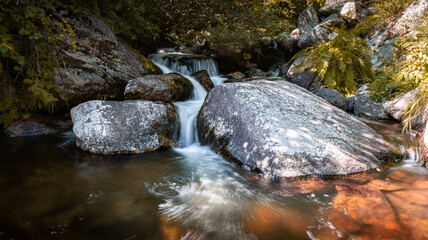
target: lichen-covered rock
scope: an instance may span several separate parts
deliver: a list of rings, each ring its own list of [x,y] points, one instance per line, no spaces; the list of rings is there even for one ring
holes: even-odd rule
[[[75,107],[71,111],[71,116],[74,124],[73,131],[76,136],[76,143],[78,147],[86,151],[105,154],[116,153],[137,153],[153,151],[160,149],[169,148],[176,145],[178,140],[179,126],[179,120],[174,108],[171,104],[157,103],[149,101],[134,100],[121,102],[113,101],[92,100],[81,104]]]
[[[370,99],[371,95],[369,91],[363,91],[356,94],[353,109],[355,115],[364,117],[372,119],[391,119],[385,111],[381,103],[378,103]]]
[[[182,101],[186,100],[190,98],[193,90],[193,86],[190,80],[179,74],[175,73],[169,73],[171,74],[155,75],[148,75],[134,79],[130,80],[125,89],[124,96],[125,94],[125,99],[130,100],[140,99],[144,100],[169,102],[176,101]]]
[[[317,14],[315,10],[312,6],[309,6],[300,14],[297,21],[297,25],[300,31],[300,34],[302,34],[308,31],[311,31],[317,24],[318,26],[319,20]]]
[[[197,123],[200,139],[203,144],[211,145],[213,149],[228,158],[240,162],[246,167],[259,170],[268,176],[277,177],[296,177],[310,175],[341,175],[365,171],[377,168],[386,160],[393,160],[397,151],[391,152],[392,146],[387,142],[371,128],[313,94],[302,88],[284,81],[265,81],[261,80],[252,82],[222,84],[215,87],[208,95],[198,116]]]
[[[298,43],[298,47],[302,49],[313,46],[313,45],[330,41],[334,39],[338,34],[331,29],[334,27],[339,27],[341,23],[345,21],[336,14],[333,14],[325,19],[319,24],[310,30],[307,31],[300,35]]]
[[[8,124],[5,130],[9,133],[15,136],[32,136],[52,134],[60,133],[68,130],[72,127],[67,121],[67,120],[62,117],[57,119],[56,116],[43,116],[41,115],[33,114],[27,117],[23,117]]]
[[[345,3],[341,10],[339,14],[342,18],[347,20],[354,21],[358,19],[357,15],[356,4],[355,2],[348,2],[346,3]]]
[[[205,70],[200,71],[196,72],[191,75],[192,76],[206,89],[204,90],[210,91],[214,86],[214,85],[207,71]]]
[[[96,18],[83,13],[79,13],[64,17],[75,32],[76,37],[72,39],[66,39],[61,46],[60,51],[61,55],[60,59],[66,60],[66,68],[56,68],[53,80],[54,84],[58,85],[60,89],[60,99],[67,102],[68,106],[73,106],[91,99],[110,98],[119,98],[123,97],[123,92],[128,80],[148,74],[161,74],[160,69],[149,60],[143,56],[135,53],[123,44],[115,35],[112,29],[104,22]],[[76,45],[76,49],[73,49],[73,41]]]
[[[351,1],[349,0],[326,0],[323,6],[319,9],[318,10],[319,15],[324,16],[328,16],[332,14],[338,14],[345,4],[345,3]]]
[[[344,95],[337,91],[333,89],[323,87],[321,88],[320,88],[314,93],[318,96],[324,99],[328,102],[337,107],[343,110],[346,110],[347,106],[347,100]]]
[[[306,89],[310,89],[314,82],[317,77],[317,74],[312,72],[309,70],[301,72],[298,72],[294,73],[293,71],[297,64],[298,64],[304,60],[304,56],[302,56],[295,59],[290,66],[286,75],[288,81],[289,81],[302,87]]]
[[[418,93],[418,89],[417,88],[409,92],[398,95],[394,100],[388,101],[387,101],[382,104],[386,112],[394,119],[401,122],[408,106],[413,102],[414,102]]]

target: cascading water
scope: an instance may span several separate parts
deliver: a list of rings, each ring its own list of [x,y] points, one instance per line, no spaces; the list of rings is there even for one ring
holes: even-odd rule
[[[186,101],[173,103],[175,106],[180,119],[181,125],[179,145],[181,147],[188,147],[197,142],[196,122],[196,118],[199,111],[207,94],[207,92],[199,82],[195,78],[190,75],[197,71],[206,70],[209,74],[212,81],[215,86],[223,82],[225,79],[218,76],[218,68],[214,60],[202,55],[189,55],[177,53],[162,53],[160,54],[153,54],[148,57],[158,66],[159,66],[164,73],[177,72],[185,76],[192,82],[194,89],[192,99]]]

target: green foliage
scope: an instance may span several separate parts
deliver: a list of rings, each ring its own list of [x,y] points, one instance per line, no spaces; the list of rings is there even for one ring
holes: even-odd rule
[[[410,4],[414,2],[414,0],[374,0],[373,2],[372,0],[370,5],[376,9],[376,14],[380,16],[384,23],[388,23],[389,22],[394,18],[400,15],[400,13],[406,9]]]
[[[346,30],[344,24],[340,29],[336,29],[337,33],[337,37],[331,41],[308,48],[298,53],[292,60],[304,55],[305,59],[294,68],[293,72],[298,72],[308,70],[315,72],[320,76],[326,86],[330,88],[335,89],[345,94],[349,94],[356,90],[357,83],[362,83],[367,82],[374,77],[370,56],[371,50],[367,47],[366,42],[357,36],[363,33],[367,28],[363,26],[371,20],[361,21],[353,30]]]
[[[419,92],[416,99],[408,108],[404,117],[404,129],[410,128],[410,118],[417,117],[423,114],[428,103],[428,20],[428,15],[425,13],[425,18],[421,20],[420,26],[416,33],[410,33],[396,40],[394,45],[395,49],[395,59],[392,63],[384,65],[377,73],[375,80],[372,84],[371,89],[373,98],[379,101],[392,98],[401,93],[408,92],[418,87]]]
[[[49,12],[54,8],[53,1],[43,0],[37,2],[29,1],[24,4],[17,4],[13,1],[6,1],[6,5],[0,5],[0,47],[1,61],[0,65],[1,87],[2,99],[1,97],[0,107],[2,123],[5,124],[22,113],[28,111],[47,110],[52,111],[55,105],[58,100],[56,96],[59,92],[59,88],[53,84],[50,79],[54,74],[54,69],[60,66],[61,62],[54,57],[54,53],[58,48],[58,44],[66,39],[74,37],[74,32],[64,19],[52,19]],[[54,32],[52,26],[56,25],[63,30],[58,33]]]

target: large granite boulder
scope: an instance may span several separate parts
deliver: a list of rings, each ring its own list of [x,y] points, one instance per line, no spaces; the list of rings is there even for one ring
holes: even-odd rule
[[[148,75],[134,79],[130,80],[127,85],[124,93],[125,99],[130,100],[143,99],[141,100],[158,101],[166,102],[179,101],[183,101],[188,99],[191,97],[193,90],[193,86],[189,79],[179,74],[175,73],[169,73],[171,74],[155,75]]]
[[[207,71],[206,70],[202,70],[197,72],[196,72],[191,75],[193,77],[203,86],[205,90],[210,91],[214,86],[214,85]]]
[[[314,93],[318,96],[322,98],[333,105],[343,110],[346,110],[348,102],[344,95],[337,91],[336,90],[324,87],[320,88]]]
[[[215,87],[208,95],[198,116],[197,123],[200,141],[204,144],[211,145],[213,149],[227,158],[238,162],[251,169],[260,171],[270,177],[297,177],[311,175],[325,176],[336,175],[342,175],[377,169],[384,161],[396,159],[398,153],[395,149],[371,128],[313,94],[302,88],[284,81],[275,82],[259,80],[250,82],[222,84]]]
[[[337,33],[331,29],[335,27],[340,27],[340,24],[345,21],[336,14],[333,14],[325,19],[319,24],[310,30],[307,31],[300,35],[298,43],[298,47],[302,49],[313,46],[313,45],[330,41],[334,39],[337,35]]]
[[[78,147],[86,151],[105,154],[116,153],[137,153],[153,151],[160,149],[169,148],[176,145],[178,140],[179,126],[179,120],[173,105],[148,101],[134,100],[121,102],[115,101],[109,101],[93,100],[81,104],[71,109],[71,116],[74,124],[73,131],[76,136],[76,143]]]
[[[66,38],[62,43],[59,51],[61,55],[58,59],[63,59],[66,63],[66,68],[55,68],[55,75],[53,78],[53,83],[59,86],[61,91],[59,96],[61,100],[66,101],[69,106],[74,106],[88,100],[104,98],[122,98],[125,87],[129,80],[148,74],[162,74],[161,70],[149,60],[143,56],[136,53],[131,50],[120,41],[115,35],[112,29],[105,23],[99,19],[83,13],[79,13],[64,17],[75,32],[76,37],[70,38]],[[56,30],[62,32],[62,28],[58,26]]]

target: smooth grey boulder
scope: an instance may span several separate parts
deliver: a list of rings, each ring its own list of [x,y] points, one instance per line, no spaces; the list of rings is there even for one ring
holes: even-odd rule
[[[148,75],[134,79],[130,80],[125,89],[124,93],[125,99],[130,100],[143,99],[141,100],[158,101],[166,102],[179,101],[183,101],[188,99],[192,96],[193,86],[190,80],[181,75],[177,73],[169,73],[171,74],[153,75]]]
[[[344,95],[339,92],[336,90],[324,87],[320,88],[314,93],[318,96],[322,98],[333,105],[341,109],[346,111],[347,105],[348,104],[347,100]]]
[[[295,59],[290,66],[286,75],[288,81],[292,83],[296,84],[306,89],[310,89],[311,87],[314,83],[316,78],[317,78],[317,74],[312,72],[308,70],[302,72],[298,72],[294,73],[293,71],[297,64],[298,64],[304,60],[304,56],[302,56]]]
[[[97,153],[109,154],[114,153],[137,153],[148,152],[172,147],[177,145],[179,130],[179,120],[173,105],[148,101],[134,100],[120,102],[118,101],[109,101],[93,100],[81,104],[71,109],[71,116],[74,124],[73,131],[76,136],[76,143],[78,147],[86,151]]]
[[[315,10],[312,6],[308,6],[299,16],[297,21],[297,25],[301,34],[302,34],[313,29],[317,24],[318,26],[319,20],[317,14]]]
[[[333,40],[337,35],[337,33],[331,30],[334,27],[339,27],[341,23],[345,21],[336,14],[333,14],[325,19],[319,24],[310,30],[307,31],[300,35],[298,43],[298,48],[304,49],[312,46],[316,44],[327,42]]]
[[[217,152],[229,159],[236,161],[251,169],[260,171],[269,177],[278,177],[282,178],[315,175],[321,176],[342,175],[366,171],[378,168],[385,161],[395,159],[399,153],[375,131],[353,117],[306,90],[293,84],[283,81],[268,81],[260,80],[241,83],[231,83],[218,85],[209,93],[199,114],[197,120],[200,141],[204,144],[209,145]]]
[[[394,100],[388,101],[387,101],[382,104],[386,112],[394,119],[401,122],[408,106],[415,101],[416,97],[418,93],[419,92],[417,88],[409,92],[398,95]]]
[[[73,29],[76,35],[74,38],[66,38],[60,45],[59,51],[62,55],[57,58],[66,61],[66,68],[55,68],[55,74],[53,78],[53,83],[57,85],[61,90],[59,97],[62,101],[67,102],[68,106],[74,106],[78,104],[89,100],[105,98],[119,99],[123,98],[123,92],[128,81],[135,78],[148,74],[162,74],[161,70],[149,60],[143,56],[136,53],[131,50],[120,41],[115,35],[112,29],[105,23],[99,19],[84,13],[79,13],[63,17]],[[62,28],[54,24],[55,30],[63,34]]]
[[[353,111],[355,115],[372,119],[391,119],[385,111],[381,103],[378,103],[370,99],[371,95],[369,91],[361,91],[355,95],[355,99],[353,107]]]

